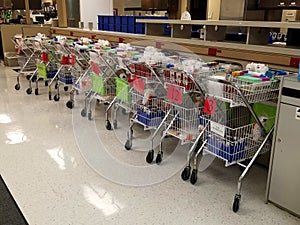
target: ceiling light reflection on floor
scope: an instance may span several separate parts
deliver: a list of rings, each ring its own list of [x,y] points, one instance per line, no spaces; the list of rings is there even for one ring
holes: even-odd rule
[[[22,130],[18,130],[14,131],[11,131],[6,133],[7,138],[6,143],[7,144],[13,145],[15,144],[19,144],[24,142],[27,141],[27,137],[25,135]]]
[[[56,147],[58,148],[55,148],[47,150],[47,152],[52,159],[58,164],[59,169],[64,170],[66,169],[65,157],[64,156],[64,150],[60,147]]]
[[[0,114],[0,123],[4,124],[8,124],[12,122],[11,118],[6,114]]]
[[[88,203],[89,203],[95,207],[103,212],[104,216],[110,216],[114,214],[119,212],[124,207],[119,203],[115,200],[114,196],[113,196],[105,190],[101,188],[97,188],[97,189],[93,187],[85,185],[83,185],[83,194]]]

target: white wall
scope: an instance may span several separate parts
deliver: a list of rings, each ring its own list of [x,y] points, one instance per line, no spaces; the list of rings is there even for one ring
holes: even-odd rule
[[[95,29],[97,29],[97,24],[98,20],[97,16],[100,15],[113,15],[113,0],[80,0],[80,11],[81,21],[83,21],[86,29],[88,25],[88,22],[93,22],[94,28]]]

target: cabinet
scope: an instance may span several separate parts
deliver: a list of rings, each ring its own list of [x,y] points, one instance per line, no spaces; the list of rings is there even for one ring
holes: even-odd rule
[[[154,6],[153,1],[154,0],[142,0],[141,2],[141,6],[142,10],[146,10],[153,9]]]
[[[11,9],[12,7],[12,1],[10,0],[0,0],[0,9]]]
[[[141,2],[141,6],[142,10],[160,10],[177,11],[178,9],[178,0],[142,0]]]
[[[271,9],[295,9],[300,8],[300,0],[260,0],[258,6],[260,7],[258,8]]]
[[[300,215],[300,197],[299,193],[300,187],[300,178],[299,174],[300,170],[300,162],[299,164],[300,156],[299,144],[300,124],[300,82],[298,82],[296,76],[285,78],[283,84],[282,95],[279,108],[277,127],[277,131],[274,139],[274,143],[272,151],[272,159],[270,168],[269,179],[268,200],[286,209],[295,214]]]
[[[12,3],[12,9],[21,10],[25,10],[25,0],[10,0]],[[32,10],[37,10],[42,9],[42,4],[41,0],[29,0],[29,8]]]

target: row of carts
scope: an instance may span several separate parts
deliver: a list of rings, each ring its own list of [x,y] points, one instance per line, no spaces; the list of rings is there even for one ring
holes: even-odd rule
[[[55,102],[59,100],[59,85],[63,84],[66,92],[70,88],[70,99],[67,103],[67,107],[74,108],[76,93],[81,92],[85,93],[84,107],[81,111],[81,116],[93,120],[92,109],[92,101],[97,100],[105,105],[105,125],[107,130],[118,130],[118,110],[129,115],[129,123],[126,140],[123,144],[126,150],[134,149],[134,126],[138,124],[146,130],[152,130],[150,139],[152,144],[145,158],[147,163],[162,164],[164,150],[163,141],[166,137],[171,136],[179,140],[182,145],[188,144],[189,148],[186,165],[181,174],[181,178],[195,184],[197,180],[200,155],[210,154],[224,161],[226,166],[239,165],[242,173],[238,180],[238,191],[234,198],[233,207],[234,212],[238,212],[241,195],[241,185],[243,179],[253,164],[258,155],[264,153],[270,149],[275,115],[267,116],[259,116],[253,105],[263,102],[276,102],[279,94],[280,78],[270,71],[264,74],[243,70],[242,66],[237,63],[217,61],[207,63],[185,50],[179,49],[170,44],[165,44],[154,42],[141,42],[134,45],[124,44],[113,45],[101,40],[95,42],[79,40],[68,40],[62,37],[51,39],[43,38],[14,38],[18,51],[23,53],[23,61],[19,75],[26,74],[29,81],[28,95],[32,92],[32,82],[36,83],[35,94],[39,94],[38,83],[42,79],[48,87],[49,100],[52,99],[52,85],[54,84],[57,91],[54,97]],[[16,90],[20,90],[20,79],[18,75]],[[161,143],[157,147],[153,141],[158,138]]]

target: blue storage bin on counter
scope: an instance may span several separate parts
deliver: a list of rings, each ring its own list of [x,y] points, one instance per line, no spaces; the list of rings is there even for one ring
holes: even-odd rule
[[[122,25],[121,28],[121,32],[123,32],[127,33],[128,31],[128,26],[126,25]]]
[[[116,24],[115,27],[115,31],[117,32],[121,32],[123,30],[121,29],[122,25],[120,24]]]
[[[98,16],[98,30],[103,30],[103,17],[102,16]]]
[[[121,25],[122,23],[122,16],[115,16],[115,24],[117,25]]]
[[[111,31],[115,31],[115,24],[109,24],[108,26],[108,30]]]
[[[111,16],[102,16],[103,18],[103,24],[109,24],[109,17]]]
[[[115,24],[115,17],[114,16],[110,16],[108,17],[109,23],[110,24]]]
[[[124,27],[126,25],[127,27],[128,22],[127,18],[129,17],[127,16],[121,16],[121,23]]]

